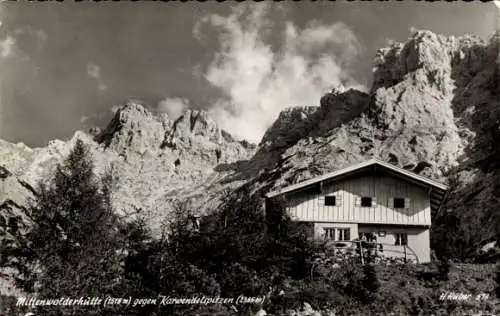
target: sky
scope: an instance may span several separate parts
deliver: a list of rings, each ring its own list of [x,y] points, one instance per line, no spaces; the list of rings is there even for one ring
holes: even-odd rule
[[[22,142],[30,146],[43,146],[53,139],[69,139],[76,130],[84,130],[92,126],[106,127],[118,105],[130,100],[138,100],[155,112],[166,112],[174,119],[188,109],[203,109],[208,111],[220,126],[238,138],[257,143],[282,110],[287,107],[319,105],[320,97],[339,84],[347,88],[368,89],[371,81],[372,59],[378,49],[387,46],[389,41],[405,42],[413,30],[424,29],[447,35],[475,34],[487,40],[493,34],[498,23],[496,10],[491,3],[457,1],[451,2],[392,1],[388,2],[325,2],[240,3],[158,2],[68,2],[63,3],[35,2],[0,2],[0,138],[12,142]]]

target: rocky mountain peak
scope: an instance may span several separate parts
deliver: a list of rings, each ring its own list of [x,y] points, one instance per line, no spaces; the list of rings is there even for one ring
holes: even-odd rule
[[[372,91],[376,90],[380,87],[386,87],[394,85],[404,80],[405,76],[420,69],[424,69],[430,72],[438,70],[442,72],[450,71],[454,61],[459,60],[465,60],[470,70],[478,67],[477,61],[481,59],[486,43],[478,37],[470,35],[458,38],[453,36],[447,37],[433,33],[430,31],[422,30],[413,33],[406,43],[401,43],[394,42],[386,48],[379,49],[373,62],[373,82]]]
[[[320,107],[300,107],[283,111],[264,136],[258,158],[275,164],[268,173],[263,173],[259,182],[265,185],[266,190],[283,186],[375,157],[440,181],[445,181],[446,172],[457,165],[472,137],[472,117],[476,107],[488,107],[494,98],[492,94],[495,77],[493,64],[497,56],[490,52],[497,46],[492,40],[490,44],[474,36],[450,37],[435,34],[429,31],[417,31],[404,43],[393,43],[379,50],[374,60],[373,81],[369,94],[354,90],[334,90],[320,98]]]
[[[218,144],[222,142],[222,137],[221,130],[215,122],[209,115],[206,111],[202,110],[188,110],[173,123],[172,133],[176,136],[182,139],[186,139],[192,136],[198,136],[205,137],[210,141]]]
[[[435,161],[434,165],[450,166],[455,164],[469,140],[466,136],[470,134],[470,124],[461,124],[469,121],[467,108],[484,98],[480,93],[486,93],[486,89],[478,87],[474,90],[479,93],[470,99],[467,106],[462,104],[463,96],[475,81],[482,81],[493,76],[483,71],[491,68],[490,45],[476,36],[465,36],[460,38],[437,35],[429,31],[417,31],[403,44],[395,43],[387,48],[379,50],[374,62],[374,82],[371,91],[372,96],[369,115],[374,119],[375,126],[381,131],[380,137],[388,139],[398,138],[402,139],[407,138],[398,151],[409,145],[423,159],[430,159]],[[442,148],[433,158],[424,153],[433,153],[431,147]],[[402,138],[396,135],[407,135]]]
[[[129,102],[124,105],[119,107],[114,116],[106,128],[94,138],[97,142],[118,152],[128,151],[132,150],[143,154],[146,150],[158,147],[162,140],[165,132],[163,124],[143,105],[133,102]]]
[[[95,141],[120,153],[136,153],[143,154],[147,151],[155,152],[159,150],[182,147],[187,150],[197,143],[201,146],[221,145],[225,143],[237,142],[230,134],[222,130],[205,110],[187,110],[173,122],[166,113],[154,113],[145,106],[136,102],[130,102],[118,107],[114,116],[106,128],[102,131],[93,130]],[[241,143],[243,147],[249,144]]]
[[[309,132],[309,130],[312,126],[315,114],[319,108],[315,106],[308,106],[304,107],[289,107],[280,112],[278,117],[271,127],[268,128],[263,137],[259,146],[264,150],[268,151],[286,147],[292,144]]]
[[[266,131],[259,146],[261,150],[270,151],[283,149],[296,143],[302,138],[309,137],[315,137],[323,135],[335,128],[359,115],[361,111],[368,107],[368,95],[360,91],[352,89],[347,90],[342,87],[339,87],[324,95],[320,100],[320,106],[307,106],[289,107],[281,111],[277,119]]]

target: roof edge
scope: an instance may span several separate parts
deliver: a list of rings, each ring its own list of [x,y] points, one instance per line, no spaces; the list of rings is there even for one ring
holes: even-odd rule
[[[368,166],[374,165],[378,165],[398,173],[399,174],[406,177],[434,187],[444,191],[447,191],[449,187],[444,184],[425,177],[378,159],[373,158],[357,164],[356,164],[328,173],[318,176],[314,178],[284,187],[280,189],[269,192],[263,196],[267,198],[271,198],[285,193],[292,192],[296,190],[315,183],[331,179]]]

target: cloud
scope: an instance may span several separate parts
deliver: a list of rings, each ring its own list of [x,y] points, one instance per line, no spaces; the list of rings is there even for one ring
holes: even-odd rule
[[[87,73],[90,77],[98,79],[99,77],[100,79],[100,67],[92,63],[88,63],[87,66]]]
[[[229,16],[211,15],[204,18],[197,24],[193,31],[196,38],[202,40],[204,23],[218,31],[219,50],[204,73],[205,79],[223,93],[224,97],[216,101],[209,110],[216,121],[226,130],[238,137],[255,142],[259,141],[268,127],[273,123],[282,109],[293,106],[319,105],[319,98],[334,87],[342,86],[353,87],[360,87],[349,75],[347,70],[356,60],[362,48],[353,32],[345,24],[339,23],[327,25],[313,21],[301,30],[288,20],[281,25],[271,22],[268,5],[257,4],[253,6],[241,6],[234,10]],[[274,50],[265,40],[272,32],[277,33],[282,42],[279,48]]]
[[[170,118],[174,120],[181,116],[189,107],[189,101],[186,99],[176,97],[174,98],[169,98],[167,97],[158,103],[156,111],[162,113],[167,113]]]
[[[97,90],[102,93],[108,89],[107,86],[103,81],[101,75],[101,70],[99,66],[93,63],[88,63],[87,66],[87,74],[90,78],[94,79],[97,83]]]
[[[89,117],[84,115],[82,116],[81,116],[79,121],[81,125],[82,124],[83,124],[89,120]]]
[[[35,32],[35,36],[41,41],[46,41],[48,37],[46,33],[42,30],[36,30]]]
[[[98,90],[102,92],[106,91],[107,90],[107,86],[105,84],[101,83],[98,85]]]
[[[11,36],[7,36],[7,37],[0,41],[0,55],[2,58],[6,58],[12,55],[15,42],[15,39]]]
[[[14,34],[17,36],[22,35],[27,35],[35,38],[42,42],[47,40],[48,36],[42,29],[36,29],[29,26],[21,26],[23,27],[19,27],[14,30]]]

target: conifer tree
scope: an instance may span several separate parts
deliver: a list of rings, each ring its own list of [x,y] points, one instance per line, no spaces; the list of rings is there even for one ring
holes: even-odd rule
[[[53,179],[47,183],[40,182],[37,196],[30,207],[30,213],[33,220],[33,227],[22,239],[20,249],[16,251],[21,266],[25,267],[22,277],[19,282],[25,291],[36,293],[39,298],[53,298],[66,297],[77,298],[83,296],[103,297],[107,295],[118,296],[123,288],[123,273],[121,264],[123,260],[123,249],[125,242],[121,221],[113,212],[110,200],[110,175],[105,176],[100,182],[94,175],[94,167],[88,149],[82,141],[78,140],[69,155],[62,164],[57,167]],[[93,315],[106,315],[105,311],[95,307],[84,306],[79,309],[73,306],[66,309],[50,306],[43,309],[42,315],[74,315],[78,314]]]

